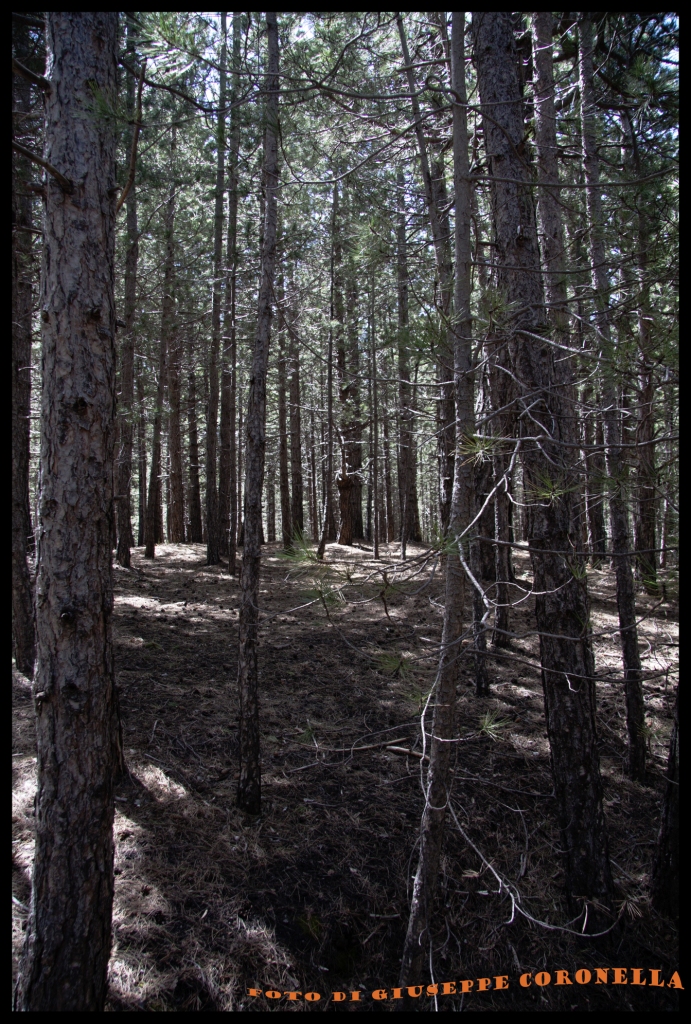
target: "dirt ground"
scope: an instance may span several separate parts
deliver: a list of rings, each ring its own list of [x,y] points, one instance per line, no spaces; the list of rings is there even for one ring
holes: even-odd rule
[[[398,546],[384,547],[376,564],[370,550],[329,545],[324,570],[307,560],[287,562],[274,543],[263,548],[260,661],[263,777],[263,813],[250,819],[233,806],[238,769],[236,672],[239,583],[223,566],[207,568],[202,545],[161,545],[152,563],[136,548],[131,572],[115,567],[114,638],[128,772],[116,795],[116,878],[109,1010],[380,1010],[401,1005],[371,1000],[368,993],[397,984],[422,805],[420,715],[434,678],[443,611],[439,567],[423,547],[412,547],[405,571],[394,570]],[[665,1011],[677,1009],[676,992],[665,988],[598,985],[520,988],[520,973],[619,967],[659,969],[667,980],[677,968],[677,932],[653,912],[647,899],[650,865],[658,824],[675,691],[678,635],[676,602],[639,595],[640,637],[644,661],[650,773],[646,787],[625,777],[625,715],[621,682],[598,682],[598,720],[610,847],[621,915],[619,928],[601,940],[589,940],[530,921],[517,912],[487,865],[511,883],[530,916],[554,927],[567,925],[540,679],[530,597],[515,607],[512,629],[528,634],[499,655],[490,648],[491,697],[474,696],[471,657],[462,656],[453,803],[457,822],[449,821],[433,928],[434,981],[509,975],[510,989],[439,998],[439,1010],[512,1011],[592,1010]],[[13,897],[15,969],[29,900],[35,763],[30,682],[14,671],[14,748]],[[589,574],[597,671],[601,676],[620,667],[614,579],[607,568]],[[272,1001],[247,996],[247,988],[321,993],[321,1001]],[[530,585],[527,555],[516,554],[517,585]],[[363,999],[333,1004],[328,993],[361,989]],[[434,1010],[433,999],[405,999],[408,1009]]]

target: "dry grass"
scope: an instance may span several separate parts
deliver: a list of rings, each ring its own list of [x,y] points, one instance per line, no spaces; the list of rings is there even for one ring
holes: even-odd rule
[[[416,595],[383,589],[367,550],[329,547],[329,573],[281,561],[276,544],[265,548],[260,609],[273,617],[262,629],[260,651],[263,754],[263,812],[249,819],[234,807],[237,754],[236,664],[238,584],[223,567],[207,568],[202,546],[161,546],[152,564],[135,551],[132,572],[116,569],[115,639],[129,777],[117,791],[114,932],[109,1010],[321,1010],[329,1005],[247,1000],[246,987],[320,991],[393,986],[397,979],[421,807],[420,761],[379,747],[358,753],[336,751],[391,740],[420,751],[419,712],[433,681],[442,618],[440,577],[428,563],[404,589]],[[625,778],[624,705],[620,683],[598,683],[601,750],[609,833],[619,899],[626,902],[619,932],[597,943],[537,927],[519,916],[509,926],[510,901],[454,826],[448,829],[433,928],[435,978],[446,980],[561,968],[620,966],[677,969],[676,933],[651,910],[646,892],[658,820],[676,677],[673,667],[645,683],[651,760],[649,786],[639,786]],[[491,657],[492,694],[484,700],[473,695],[471,664],[462,661],[458,709],[459,736],[453,801],[460,825],[495,869],[518,887],[532,916],[556,924],[566,922],[539,673],[517,661]],[[465,997],[464,1010],[668,1010],[675,1009],[674,992],[632,988],[519,989],[515,981],[508,992]],[[29,889],[34,771],[30,687],[15,673],[14,808],[15,955],[20,947]],[[663,603],[640,626],[646,670],[659,671],[676,661],[676,616],[674,603]],[[615,585],[608,570],[591,574],[594,630],[616,629]],[[597,671],[620,665],[616,635],[597,638]],[[533,636],[513,642],[509,655],[534,662],[538,643]],[[296,607],[344,582],[347,601]],[[514,615],[516,632],[532,628],[529,600]],[[657,603],[640,594],[640,615]],[[450,998],[439,1008],[460,1009],[461,999]]]

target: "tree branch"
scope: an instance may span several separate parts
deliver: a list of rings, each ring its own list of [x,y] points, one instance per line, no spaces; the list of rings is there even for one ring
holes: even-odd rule
[[[74,193],[74,186],[72,182],[64,176],[55,168],[49,163],[25,147],[13,140],[12,145],[14,150],[47,170],[53,176],[65,193],[70,194]]]
[[[116,206],[116,214],[118,213],[131,189],[134,182],[138,140],[141,127],[142,113],[142,92],[144,81],[146,62],[144,60],[140,73],[138,87],[137,103],[130,159],[130,164],[128,178]]]
[[[49,80],[42,76],[36,74],[27,68],[14,58],[12,60],[12,69],[14,73],[24,78],[34,85],[41,89],[48,94],[51,90],[51,84]]]

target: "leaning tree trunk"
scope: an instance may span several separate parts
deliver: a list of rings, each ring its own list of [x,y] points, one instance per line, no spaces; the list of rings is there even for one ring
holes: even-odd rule
[[[27,1011],[103,1012],[106,994],[113,893],[113,782],[118,760],[118,724],[110,621],[113,607],[111,548],[115,398],[115,343],[114,271],[116,138],[109,120],[93,116],[94,92],[112,106],[117,103],[117,12],[47,12],[46,17],[51,87],[46,96],[45,158],[71,183],[65,190],[51,177],[47,178],[41,296],[43,382],[41,436],[41,481],[37,593],[38,654],[34,687],[36,718],[38,787],[35,804],[36,836],[30,913],[16,994],[16,1009]]]
[[[545,712],[565,860],[566,890],[573,905],[585,897],[608,905],[612,897],[612,882],[604,815],[596,729],[594,669],[588,625],[589,613],[586,583],[564,554],[578,548],[575,496],[579,482],[573,467],[577,439],[572,436],[573,419],[566,399],[572,382],[561,375],[547,331],[530,171],[522,156],[524,125],[511,14],[503,12],[482,12],[473,14],[473,33],[486,149],[490,175],[497,262],[497,284],[506,301],[516,312],[505,318],[504,329],[513,354],[512,369],[530,394],[519,398],[519,409],[530,406],[531,418],[523,429],[530,433],[521,447],[525,489],[531,500],[529,542],[534,578],[536,618],[539,631]],[[598,930],[604,919],[591,904],[586,927]]]
[[[455,727],[456,693],[460,642],[463,629],[466,581],[461,552],[467,565],[469,555],[468,538],[463,535],[471,521],[471,467],[468,459],[456,458],[449,535],[455,547],[447,556],[442,644],[434,696],[434,711],[429,769],[425,786],[425,802],[420,831],[420,855],[414,882],[411,909],[401,966],[400,985],[419,983],[431,939],[432,911],[440,860],[445,817],[450,793],[450,771]],[[453,12],[452,79],[455,95],[453,131],[455,195],[455,248],[456,252],[454,346],[454,384],[457,439],[474,434],[470,299],[471,290],[470,199],[464,53],[464,12]]]
[[[246,440],[246,479],[243,558],[242,563],[239,632],[238,683],[240,702],[240,775],[238,785],[238,806],[247,813],[258,814],[261,808],[261,781],[257,654],[258,604],[262,524],[261,503],[265,456],[266,390],[276,251],[278,167],[279,61],[277,16],[275,12],[266,12],[268,42],[268,73],[266,77],[266,92],[264,152],[264,184],[266,196],[257,323],[248,400]]]
[[[33,673],[35,657],[35,634],[32,583],[27,559],[31,524],[29,495],[31,378],[32,346],[31,328],[33,308],[32,295],[31,241],[33,232],[31,198],[26,192],[26,183],[30,174],[30,166],[26,158],[15,152],[13,158],[12,317],[12,570],[12,635],[16,667],[29,678]],[[31,84],[24,78],[13,75],[14,108],[19,115],[28,115],[31,110]],[[26,52],[17,44],[16,51],[19,61],[25,64],[29,53],[28,27],[20,24],[15,30],[19,41],[26,42]],[[26,123],[22,118],[14,132],[21,135]]]
[[[642,680],[635,607],[635,590],[630,553],[630,539],[624,489],[626,473],[616,386],[611,364],[606,362],[603,368],[603,422],[606,447],[607,474],[610,479],[610,515],[613,557],[617,587],[617,600],[625,682],[628,740],[628,769],[632,778],[643,782],[646,769]],[[598,154],[594,121],[595,99],[593,80],[593,27],[588,14],[581,16],[578,26],[579,46],[579,80],[581,100],[581,129],[585,176],[588,187],[586,191],[593,290],[595,297],[600,335],[603,340],[606,360],[613,361],[615,353],[609,307],[609,285],[606,268]]]

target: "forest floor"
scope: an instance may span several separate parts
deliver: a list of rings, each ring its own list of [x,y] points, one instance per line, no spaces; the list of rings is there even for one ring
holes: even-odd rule
[[[384,547],[378,563],[367,548],[328,546],[326,567],[285,560],[274,543],[263,548],[259,647],[263,771],[261,816],[248,818],[234,804],[238,768],[236,671],[239,583],[224,566],[207,567],[202,545],[161,545],[153,562],[134,550],[132,571],[115,568],[114,644],[128,774],[116,791],[114,936],[108,1010],[337,1010],[328,993],[361,990],[361,1001],[340,1003],[344,1011],[393,1009],[401,1003],[372,1002],[371,991],[396,985],[416,861],[415,841],[421,813],[421,712],[434,678],[443,611],[441,574],[427,550],[413,546],[405,571],[395,570],[398,546]],[[653,912],[646,896],[658,824],[676,686],[677,604],[638,593],[639,633],[646,672],[645,693],[650,757],[647,785],[634,783],[625,776],[625,709],[621,682],[598,682],[598,722],[610,849],[621,915],[617,930],[599,941],[544,927],[514,913],[506,888],[499,888],[488,864],[519,891],[522,909],[550,925],[567,925],[540,677],[531,597],[514,608],[512,629],[527,635],[502,652],[489,648],[491,696],[475,697],[471,657],[461,657],[453,808],[446,833],[439,895],[433,917],[434,981],[509,975],[509,990],[439,998],[440,1011],[675,1010],[677,993],[661,987],[636,988],[593,984],[520,988],[520,973],[603,967],[658,969],[667,980],[677,968],[677,932]],[[13,895],[15,959],[20,949],[30,890],[35,759],[30,682],[14,670],[13,774],[14,778]],[[620,669],[614,577],[609,568],[588,573],[598,674]],[[247,988],[321,993],[320,1001],[248,998]],[[516,553],[517,584],[530,586],[528,555]],[[418,1002],[406,996],[406,1009],[434,1010],[434,1001],[424,995]]]

